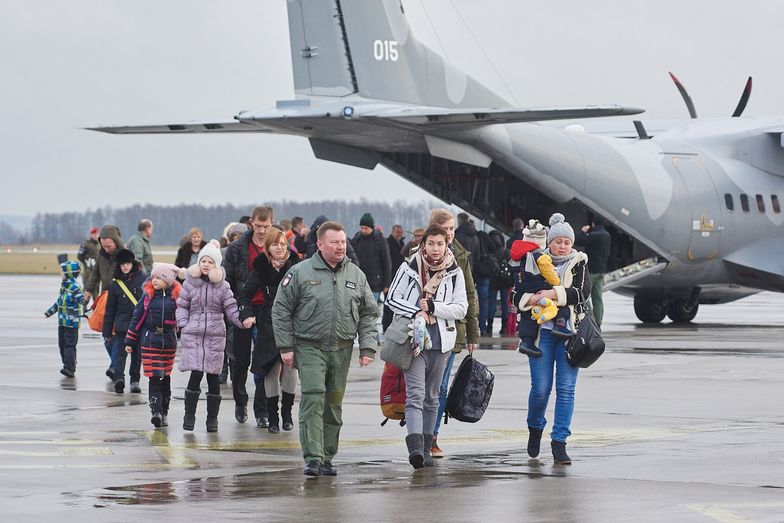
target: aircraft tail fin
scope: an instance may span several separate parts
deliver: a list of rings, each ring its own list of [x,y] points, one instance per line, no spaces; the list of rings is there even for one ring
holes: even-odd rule
[[[438,107],[509,107],[508,102],[450,64],[442,57],[416,40],[411,32],[400,0],[287,0],[292,61],[295,89],[298,96],[311,97],[340,97],[355,95],[374,100],[385,100]]]

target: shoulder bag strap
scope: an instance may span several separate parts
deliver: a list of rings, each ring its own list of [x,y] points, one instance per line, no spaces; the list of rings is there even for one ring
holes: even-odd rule
[[[113,281],[117,282],[120,287],[135,307],[137,305],[138,301],[135,297],[121,280],[117,279]]]

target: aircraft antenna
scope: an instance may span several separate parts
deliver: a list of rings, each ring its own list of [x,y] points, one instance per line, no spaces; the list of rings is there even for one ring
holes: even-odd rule
[[[429,14],[429,13],[422,0],[419,0],[423,10],[424,11],[429,23],[438,42],[442,52],[444,56],[447,60],[450,60],[447,53],[446,48],[443,44],[438,34],[438,32]]]
[[[460,11],[455,4],[453,0],[448,0],[473,39],[482,52],[486,59],[516,104],[520,107],[520,103],[517,99],[514,93],[509,86],[494,64],[494,63],[474,33],[471,29]]]

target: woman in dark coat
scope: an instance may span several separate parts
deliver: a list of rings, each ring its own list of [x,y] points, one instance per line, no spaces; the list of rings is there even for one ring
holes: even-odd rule
[[[119,394],[124,392],[125,385],[124,376],[127,357],[124,341],[135,307],[144,294],[143,285],[147,277],[133,253],[127,249],[122,249],[116,254],[117,266],[112,283],[109,285],[102,332],[105,340],[111,339],[114,382],[115,391]],[[134,393],[140,393],[141,354],[138,344],[133,347],[131,355],[130,376],[130,390]]]
[[[251,366],[252,373],[265,376],[264,381],[269,417],[269,433],[276,433],[280,431],[278,412],[278,403],[282,388],[282,398],[281,413],[283,430],[288,431],[293,429],[292,411],[297,381],[297,370],[281,365],[280,354],[274,339],[271,311],[279,284],[290,267],[299,261],[299,257],[290,250],[283,231],[274,227],[267,232],[264,243],[264,254],[256,257],[251,274],[239,294],[240,321],[255,316],[257,331]],[[260,292],[263,296],[263,303],[254,307],[251,303],[254,296]],[[281,367],[283,367],[282,387],[281,386]]]
[[[189,241],[183,244],[178,251],[174,264],[178,267],[186,269],[197,263],[198,255],[201,250],[207,243],[207,242],[203,240],[203,233],[199,228],[194,227],[189,230],[187,237]]]

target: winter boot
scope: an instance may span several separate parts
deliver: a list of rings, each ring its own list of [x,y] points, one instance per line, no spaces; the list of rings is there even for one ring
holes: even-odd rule
[[[292,408],[294,403],[295,394],[283,392],[282,395],[281,414],[282,420],[282,429],[285,431],[291,431],[293,428]]]
[[[161,399],[160,392],[150,390],[148,397],[149,404],[152,416],[151,417],[151,423],[157,428],[161,427],[162,425]]]
[[[539,455],[541,438],[543,433],[543,429],[536,429],[528,426],[529,436],[527,446],[527,452],[530,457],[535,458]]]
[[[166,390],[162,392],[161,401],[162,408],[161,409],[161,426],[164,427],[168,426],[168,418],[169,406],[171,398],[171,390]]]
[[[521,338],[518,344],[517,351],[522,354],[527,355],[534,358],[542,356],[542,351],[534,345],[530,338]]]
[[[185,392],[185,412],[183,420],[183,430],[194,431],[196,410],[200,395],[201,390],[193,391],[186,389]]]
[[[418,433],[407,435],[405,439],[408,451],[409,451],[409,463],[416,469],[420,469],[424,467],[424,447],[423,449],[424,442],[423,435]]]
[[[427,467],[433,467],[433,461],[431,451],[434,438],[433,434],[423,434],[423,443],[424,465]]]
[[[551,445],[553,457],[556,464],[560,464],[567,465],[572,463],[571,459],[566,452],[566,443],[552,440]]]
[[[217,432],[218,428],[218,415],[222,397],[219,395],[208,394],[206,395],[207,401],[207,415],[206,424],[207,432]]]
[[[268,418],[269,422],[268,431],[273,434],[276,434],[280,432],[279,420],[278,411],[278,403],[279,399],[278,395],[273,397],[267,397],[266,402],[268,413]]]

